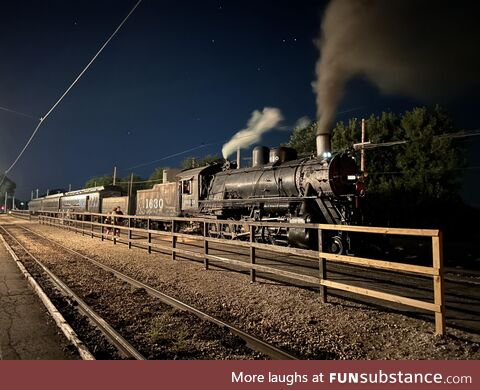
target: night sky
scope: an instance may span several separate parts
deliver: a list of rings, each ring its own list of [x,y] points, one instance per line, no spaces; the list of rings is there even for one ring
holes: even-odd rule
[[[134,173],[146,177],[158,166],[177,166],[184,157],[191,155],[221,154],[221,145],[245,125],[254,110],[278,106],[285,118],[284,125],[291,127],[301,116],[316,117],[315,97],[311,84],[318,55],[314,42],[319,35],[321,19],[326,3],[321,1],[159,1],[144,0],[88,71],[42,126],[33,142],[9,175],[17,184],[17,197],[29,198],[31,190],[39,188],[41,194],[48,188],[80,188],[89,177],[112,173],[114,164],[118,167],[120,176],[127,176],[133,167],[205,144],[215,144],[186,154],[134,169]],[[135,1],[45,1],[3,2],[0,17],[0,106],[32,116],[36,119],[0,110],[0,168],[2,172],[13,162],[43,114],[53,105],[131,9]],[[423,103],[400,96],[384,96],[366,80],[358,77],[349,83],[338,111],[357,109],[337,116],[337,120],[366,116],[386,110],[401,112]],[[480,90],[442,103],[460,128],[479,129],[480,124],[477,118]],[[469,169],[463,196],[468,203],[480,206],[478,186],[479,170]],[[265,136],[261,143],[272,146],[289,139],[288,130],[276,130]],[[468,143],[470,165],[480,165],[474,154],[479,149],[480,141],[472,138]]]

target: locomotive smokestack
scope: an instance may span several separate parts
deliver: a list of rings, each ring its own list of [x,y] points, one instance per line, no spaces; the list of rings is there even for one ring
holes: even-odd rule
[[[326,133],[322,133],[324,134],[317,134],[316,138],[317,156],[319,157],[323,157],[325,152],[331,152],[331,145],[330,134]]]
[[[237,150],[236,163],[237,161],[237,169],[240,169],[241,157],[240,147],[238,147]]]

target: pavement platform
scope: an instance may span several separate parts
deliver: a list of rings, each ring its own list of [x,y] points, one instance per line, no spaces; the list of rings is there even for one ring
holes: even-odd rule
[[[78,355],[69,348],[69,343],[60,331],[40,300],[31,288],[2,242],[0,242],[0,360],[26,360],[49,359],[62,360],[79,359]]]

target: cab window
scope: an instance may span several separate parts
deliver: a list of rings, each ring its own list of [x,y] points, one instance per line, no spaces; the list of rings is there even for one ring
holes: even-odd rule
[[[191,195],[192,193],[192,181],[191,179],[189,180],[183,180],[182,183],[182,194],[187,195]]]

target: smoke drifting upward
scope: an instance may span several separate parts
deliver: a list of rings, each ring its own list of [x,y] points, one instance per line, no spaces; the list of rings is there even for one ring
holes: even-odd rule
[[[255,110],[247,124],[247,128],[238,131],[227,143],[223,145],[222,150],[223,157],[226,159],[239,148],[244,149],[257,142],[261,139],[262,134],[276,127],[283,119],[281,112],[278,108],[265,107],[262,112]]]
[[[321,39],[319,43],[320,59],[316,66],[317,80],[314,85],[317,95],[318,134],[329,133],[334,118],[337,105],[343,94],[343,90],[348,80],[357,75],[363,75],[375,84],[384,93],[396,93],[428,101],[436,99],[445,100],[469,88],[480,84],[480,58],[478,47],[480,40],[480,25],[477,21],[476,2],[459,0],[453,2],[445,0],[332,0],[326,10],[322,25]]]

